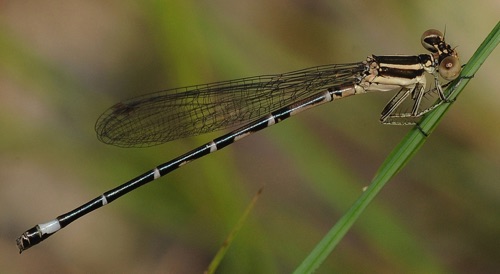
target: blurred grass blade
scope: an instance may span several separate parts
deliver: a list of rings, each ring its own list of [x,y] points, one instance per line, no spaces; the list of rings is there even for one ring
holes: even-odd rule
[[[223,244],[209,265],[207,269],[204,273],[210,274],[214,273],[220,263],[224,257],[232,242],[242,227],[249,214],[255,205],[262,192],[264,187],[261,187],[258,191],[254,196],[252,200],[245,210],[243,214],[238,221],[233,229],[225,240]]]
[[[370,185],[346,213],[334,226],[299,266],[294,273],[310,273],[316,270],[333,250],[368,205],[388,181],[399,172],[425,141],[426,137],[422,132],[431,133],[437,125],[451,105],[451,103],[444,103],[429,114],[423,117],[420,123],[420,129],[415,127],[410,131],[385,160],[374,177]],[[450,95],[450,99],[454,101],[461,92],[490,54],[496,47],[500,40],[500,23],[499,21],[490,34],[489,34],[463,69],[460,76],[448,86],[445,93]]]

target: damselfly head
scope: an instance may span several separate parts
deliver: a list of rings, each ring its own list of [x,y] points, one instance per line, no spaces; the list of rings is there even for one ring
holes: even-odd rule
[[[460,73],[461,67],[459,60],[458,55],[454,48],[450,48],[452,47],[444,41],[444,35],[440,31],[433,29],[429,29],[423,33],[421,38],[421,42],[424,48],[431,52],[436,60],[438,60],[438,70],[440,75],[445,79],[449,81],[456,79]]]

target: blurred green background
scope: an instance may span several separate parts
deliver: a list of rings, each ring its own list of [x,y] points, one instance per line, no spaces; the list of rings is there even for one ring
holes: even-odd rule
[[[154,167],[223,133],[218,132],[144,149],[123,149],[105,145],[96,140],[93,128],[96,119],[110,105],[133,96],[162,89],[262,74],[281,73],[316,65],[360,61],[370,54],[424,54],[419,37],[427,28],[446,29],[446,40],[457,48],[464,64],[499,20],[500,6],[497,0],[475,1],[300,1],[260,0],[246,1],[1,1],[0,11],[0,273],[74,273],[109,272],[202,273],[257,190],[265,185],[264,193],[219,268],[220,273],[289,273],[300,263],[367,185],[379,166],[409,128],[379,125],[379,113],[393,93],[353,97],[316,108],[191,164],[75,222],[41,244],[18,256],[14,239],[31,226],[49,220]],[[493,53],[419,153],[381,193],[317,273],[493,273],[500,269],[500,137],[499,51]]]

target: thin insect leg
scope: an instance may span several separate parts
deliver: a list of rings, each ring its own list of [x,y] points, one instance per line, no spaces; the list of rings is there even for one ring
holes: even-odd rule
[[[447,99],[445,95],[442,87],[439,81],[437,74],[433,74],[434,78],[435,87],[436,87],[439,96],[442,101],[446,101],[446,99]]]
[[[415,100],[411,113],[414,116],[418,115],[418,110],[420,106],[423,96],[425,92],[424,87],[420,85],[417,85],[413,91],[415,94],[413,97],[414,101]]]
[[[446,99],[442,101],[446,103],[451,103],[455,102],[456,99],[450,99],[450,98],[453,93],[455,89],[456,88],[453,88],[446,97]],[[459,82],[463,79],[471,79],[475,77],[475,75],[472,75],[468,76],[460,76],[457,81]],[[452,81],[451,81],[445,84],[440,87],[445,88],[448,87],[451,83],[452,85]]]
[[[384,108],[381,114],[380,122],[385,123],[386,121],[391,115],[399,105],[401,105],[404,100],[409,96],[412,91],[412,89],[404,88],[402,88],[389,102]]]
[[[475,77],[475,74],[467,76],[460,76],[459,79],[471,79]]]

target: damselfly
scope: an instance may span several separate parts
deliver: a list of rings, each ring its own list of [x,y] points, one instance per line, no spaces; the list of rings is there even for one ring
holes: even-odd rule
[[[387,124],[415,124],[419,117],[435,108],[447,100],[439,80],[439,75],[446,80],[452,80],[458,77],[461,69],[456,50],[445,42],[443,34],[436,30],[428,30],[421,36],[421,44],[431,53],[412,56],[404,55],[370,56],[364,61],[355,63],[326,65],[275,75],[258,76],[174,89],[148,94],[118,103],[102,114],[95,125],[98,139],[105,143],[123,147],[140,147],[156,145],[177,139],[197,135],[251,122],[206,144],[192,150],[149,171],[46,223],[39,224],[23,233],[17,240],[17,246],[21,252],[37,244],[77,219],[107,204],[137,188],[163,176],[180,167],[194,160],[223,148],[253,133],[282,121],[298,113],[315,106],[352,95],[378,91],[399,90],[382,111],[380,121]],[[424,104],[424,98],[436,95],[436,100]],[[426,75],[430,75],[432,84],[426,85]]]

